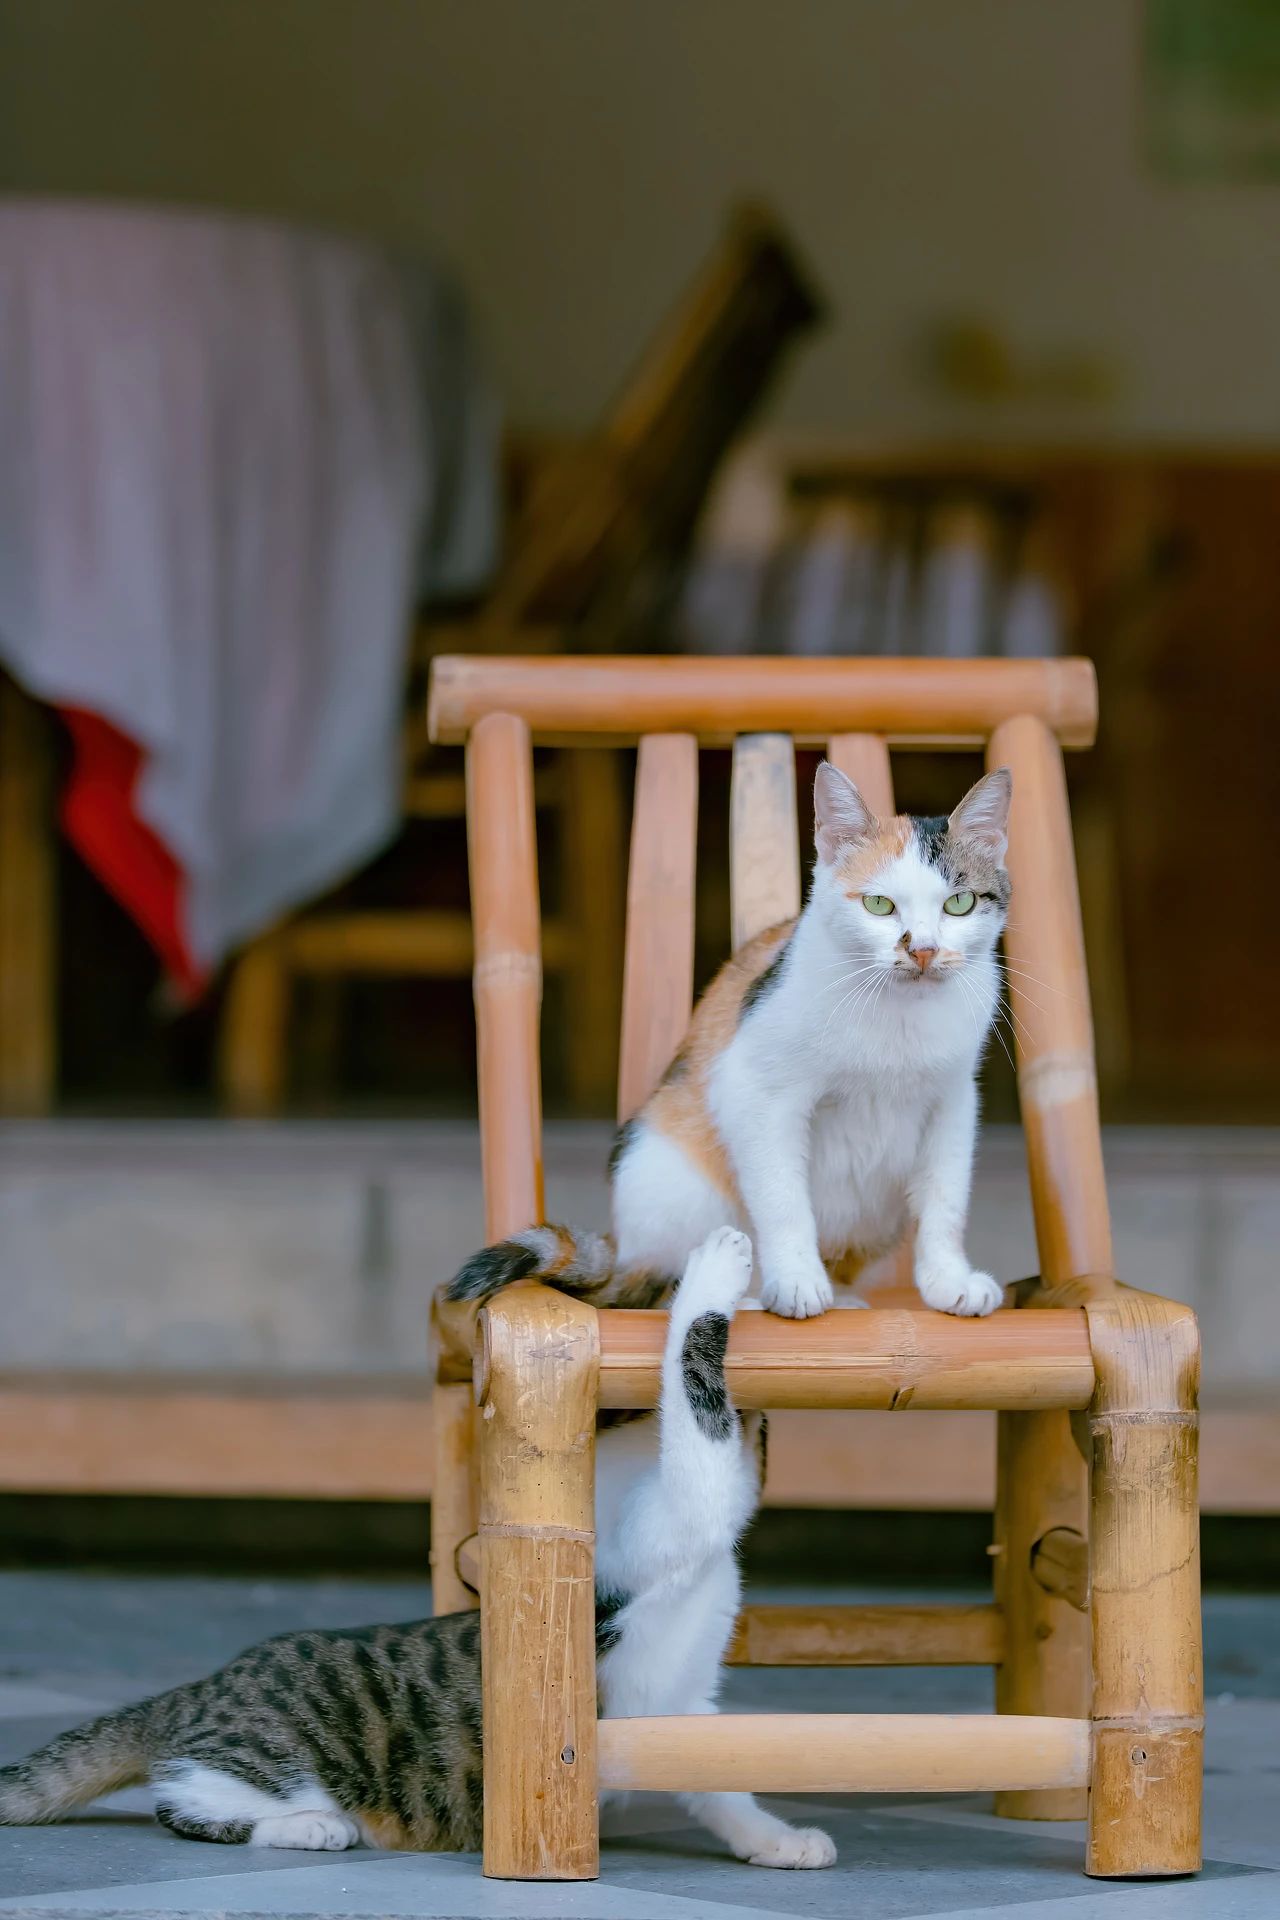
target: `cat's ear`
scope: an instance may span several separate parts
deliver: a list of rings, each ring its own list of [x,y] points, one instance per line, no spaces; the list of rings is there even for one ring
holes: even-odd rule
[[[815,841],[819,859],[829,864],[836,860],[844,848],[875,833],[880,823],[850,779],[825,759],[819,766],[815,780]]]
[[[949,817],[949,830],[952,835],[976,844],[992,859],[1003,862],[1007,848],[1007,830],[1012,791],[1012,778],[1008,768],[1000,768],[987,774],[970,789]]]

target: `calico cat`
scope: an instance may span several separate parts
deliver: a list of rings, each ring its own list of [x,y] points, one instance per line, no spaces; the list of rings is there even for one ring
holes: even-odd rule
[[[998,943],[1011,893],[1004,862],[1012,778],[1003,768],[980,779],[948,817],[876,817],[847,777],[823,762],[815,781],[816,860],[810,896],[800,918],[769,929],[735,953],[700,1000],[684,1043],[647,1105],[619,1132],[611,1161],[613,1234],[606,1238],[552,1226],[533,1227],[472,1257],[450,1284],[453,1298],[484,1298],[512,1280],[533,1278],[603,1305],[652,1306],[669,1296],[688,1254],[718,1224],[749,1226],[755,1238],[762,1304],[797,1319],[819,1313],[834,1303],[828,1262],[846,1277],[915,1227],[914,1278],[926,1305],[956,1315],[986,1315],[1002,1303],[1001,1286],[968,1263],[964,1243],[978,1112],[975,1074],[999,1004]]]
[[[287,1634],[244,1652],[213,1676],[128,1707],[60,1736],[19,1764],[0,1769],[0,1824],[47,1823],[122,1785],[151,1781],[159,1820],[178,1834],[202,1840],[327,1851],[366,1842],[388,1848],[473,1850],[482,1842],[480,1615],[470,1612],[416,1624]],[[657,1457],[647,1470],[598,1483],[597,1610],[598,1700],[608,1716],[713,1712],[722,1659],[738,1612],[740,1585],[734,1547],[760,1500],[762,1426],[758,1415],[743,1423],[728,1400],[723,1364],[730,1319],[751,1278],[751,1250],[744,1234],[721,1227],[690,1255],[670,1318],[663,1365]],[[769,1868],[816,1868],[832,1864],[836,1850],[824,1832],[791,1827],[741,1792],[682,1795],[682,1803],[741,1858]]]

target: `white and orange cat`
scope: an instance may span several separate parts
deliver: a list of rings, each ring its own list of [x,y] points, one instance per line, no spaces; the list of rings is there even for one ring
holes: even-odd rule
[[[815,780],[816,860],[811,893],[799,918],[763,932],[729,959],[696,1008],[685,1042],[647,1105],[621,1129],[611,1160],[613,1233],[607,1237],[538,1225],[472,1257],[453,1280],[452,1298],[482,1298],[515,1279],[534,1278],[602,1305],[655,1305],[671,1292],[691,1253],[718,1226],[744,1228],[752,1237],[762,1306],[801,1319],[834,1304],[829,1267],[846,1274],[886,1251],[913,1227],[915,1281],[926,1305],[954,1315],[986,1315],[1002,1303],[1001,1287],[967,1260],[965,1236],[978,1115],[976,1071],[996,1014],[1000,986],[996,949],[1011,891],[1004,863],[1012,779],[1003,768],[980,779],[949,816],[877,818],[845,775],[824,762]]]

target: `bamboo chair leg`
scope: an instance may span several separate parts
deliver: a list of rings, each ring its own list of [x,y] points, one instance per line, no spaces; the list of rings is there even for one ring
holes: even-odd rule
[[[478,1604],[475,1594],[462,1578],[457,1557],[462,1544],[476,1534],[478,1526],[478,1463],[476,1458],[474,1397],[470,1383],[436,1383],[432,1398],[434,1453],[431,1493],[431,1581],[433,1614],[438,1615],[471,1609]]]
[[[1200,1868],[1203,1711],[1197,1476],[1199,1345],[1195,1318],[1185,1307],[1137,1293],[1121,1293],[1086,1306],[1098,1383],[1089,1422],[1092,1436],[1091,1602],[1093,1626],[1092,1756],[1086,1872],[1095,1877],[1178,1875]]]
[[[1004,1621],[1003,1657],[996,1671],[996,1709],[1001,1713],[1087,1718],[1089,1625],[1083,1592],[1069,1583],[1045,1584],[1041,1545],[1049,1535],[1077,1542],[1082,1553],[1087,1522],[1087,1466],[1073,1439],[1069,1414],[1061,1410],[997,1414],[997,1479],[994,1575],[995,1597]],[[1009,1818],[1055,1820],[1083,1819],[1086,1811],[1084,1791],[1079,1787],[997,1792],[995,1813]]]
[[[538,1287],[520,1287],[499,1298],[483,1314],[480,1523],[484,1772],[484,1874],[495,1878],[579,1880],[598,1876],[594,1566],[594,1438],[600,1350],[594,1310]]]

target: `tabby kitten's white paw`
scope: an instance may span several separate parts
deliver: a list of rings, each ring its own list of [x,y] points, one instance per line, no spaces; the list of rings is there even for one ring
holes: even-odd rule
[[[360,1836],[355,1823],[340,1813],[321,1811],[296,1811],[262,1818],[256,1822],[252,1834],[252,1845],[301,1850],[326,1851],[345,1850],[357,1844]]]
[[[917,1274],[917,1287],[926,1305],[939,1311],[961,1317],[984,1317],[1003,1305],[1004,1290],[992,1276],[971,1268],[961,1259]]]
[[[756,1866],[781,1869],[819,1869],[831,1866],[836,1861],[837,1851],[832,1839],[822,1830],[814,1828],[805,1829],[784,1827],[762,1850],[749,1856],[749,1863]]]

